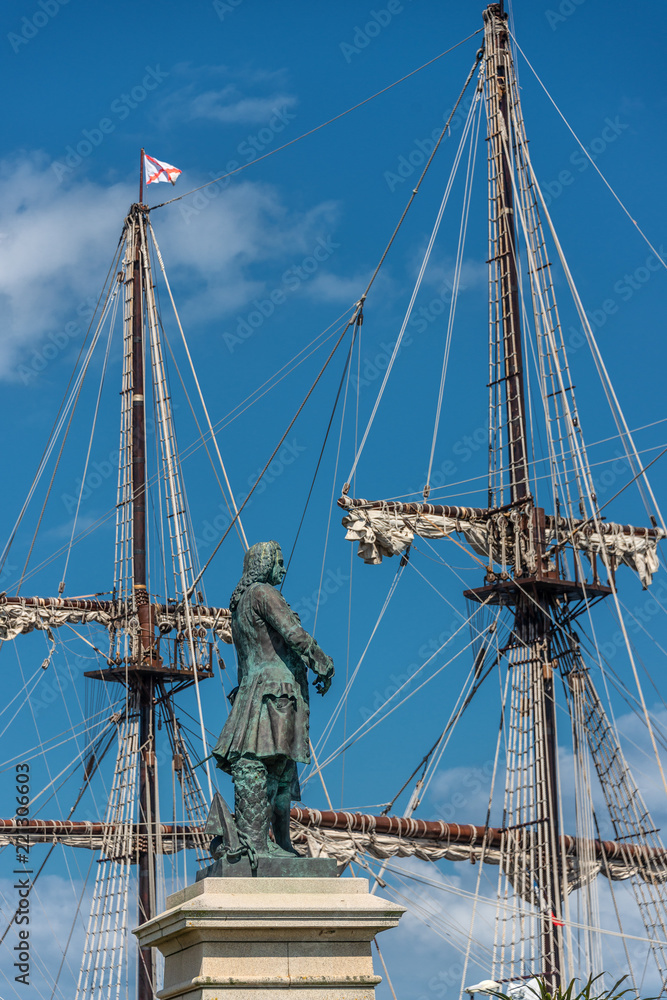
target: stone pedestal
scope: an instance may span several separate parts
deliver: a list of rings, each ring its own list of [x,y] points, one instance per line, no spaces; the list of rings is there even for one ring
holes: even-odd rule
[[[243,878],[247,877],[298,878],[311,877],[318,878],[337,878],[337,862],[332,858],[317,858],[292,856],[276,857],[260,856],[257,860],[257,868],[253,873],[248,857],[244,856],[232,864],[226,859],[219,859],[209,866],[198,871],[196,875],[197,882],[207,878]]]
[[[373,975],[371,944],[376,933],[396,926],[405,908],[369,894],[367,878],[205,878],[168,898],[166,911],[134,931],[142,947],[158,947],[165,957],[164,988],[156,995],[164,1000],[276,1000],[286,990],[293,990],[300,1000],[373,1000],[380,977]]]

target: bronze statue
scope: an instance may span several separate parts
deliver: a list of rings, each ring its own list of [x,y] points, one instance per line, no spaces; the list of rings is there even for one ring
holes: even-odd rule
[[[219,767],[231,774],[235,792],[235,820],[240,844],[247,852],[254,868],[258,857],[295,855],[289,833],[291,801],[301,799],[296,764],[309,762],[309,700],[307,666],[316,674],[315,688],[323,695],[328,691],[334,671],[333,662],[302,627],[298,618],[275,587],[281,583],[285,574],[282,552],[277,541],[254,544],[245,554],[243,574],[231,597],[232,633],[238,656],[238,687],[229,695],[232,708],[213,753]],[[273,827],[274,843],[269,840],[269,825]]]

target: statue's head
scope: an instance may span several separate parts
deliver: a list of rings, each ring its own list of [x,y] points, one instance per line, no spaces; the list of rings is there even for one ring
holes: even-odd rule
[[[230,607],[233,612],[243,592],[253,583],[269,583],[277,587],[282,581],[286,572],[281,548],[278,542],[272,541],[256,543],[247,550],[244,557],[243,574],[230,600]]]
[[[283,558],[281,548],[278,542],[272,541],[256,543],[247,550],[244,557],[243,575],[248,583],[257,582],[267,582],[275,585],[281,582],[284,576]]]

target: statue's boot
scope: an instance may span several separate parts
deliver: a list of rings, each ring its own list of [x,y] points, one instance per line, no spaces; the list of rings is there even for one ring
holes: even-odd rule
[[[250,758],[241,758],[232,765],[231,771],[235,792],[235,819],[240,841],[248,850],[254,868],[256,856],[265,856],[269,854],[269,843],[268,836],[271,811],[268,795],[267,769],[261,761]]]
[[[269,849],[273,854],[281,856],[287,855],[301,857],[292,846],[290,836],[290,813],[292,782],[295,769],[293,762],[289,760],[275,770],[268,768],[268,784],[269,800],[272,806],[272,826],[275,844],[269,844]]]
[[[291,856],[301,857],[292,845],[290,835],[290,808],[288,803],[287,808],[280,810],[274,808],[272,825],[275,841],[275,847],[279,848],[281,853],[288,854]]]

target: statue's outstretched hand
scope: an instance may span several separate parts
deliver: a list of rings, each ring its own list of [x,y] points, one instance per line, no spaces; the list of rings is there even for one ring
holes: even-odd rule
[[[321,695],[325,695],[329,689],[331,685],[331,676],[326,677],[319,677],[314,681],[314,685],[316,689]]]
[[[330,657],[326,657],[326,666],[322,669],[320,671],[314,683],[315,688],[321,695],[325,695],[330,688],[332,679],[334,674],[334,668],[333,661]]]

